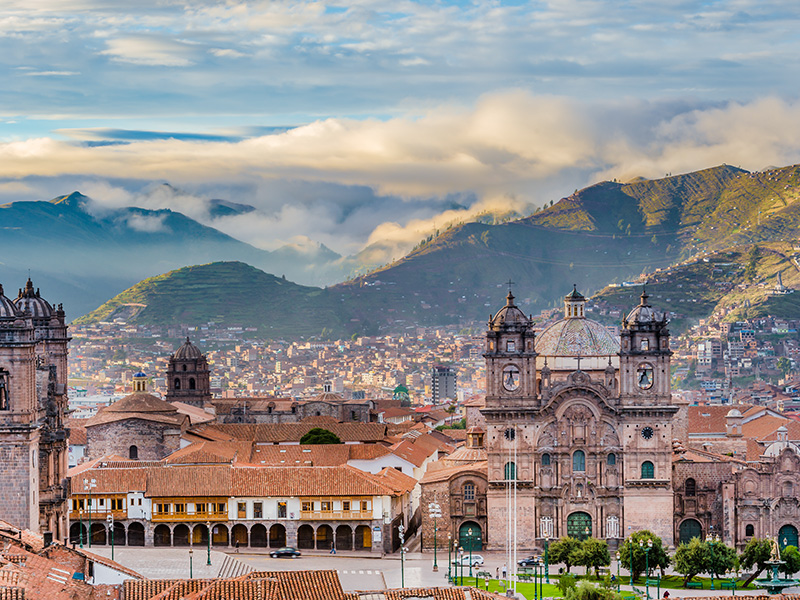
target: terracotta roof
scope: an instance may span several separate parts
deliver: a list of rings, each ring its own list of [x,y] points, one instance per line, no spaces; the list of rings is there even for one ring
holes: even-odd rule
[[[278,600],[345,600],[345,596],[336,570],[308,570],[306,571],[276,571],[252,572],[245,576],[246,579],[251,579],[267,577],[278,581]]]
[[[174,401],[170,403],[177,409],[177,411],[181,414],[188,416],[192,425],[212,421],[214,421],[216,417],[212,414],[197,406],[192,405],[182,402]]]
[[[389,482],[383,481],[375,475],[361,471],[348,465],[329,467],[252,467],[242,466],[234,468],[232,484],[237,495],[242,496],[267,497],[284,496],[294,497],[323,495],[338,496],[366,496],[383,495],[394,496],[399,495]]]
[[[101,494],[124,493],[136,491],[145,492],[147,488],[147,478],[148,468],[144,466],[133,468],[103,468],[97,467],[89,469],[83,471],[82,476],[77,476],[70,471],[70,487],[72,495],[85,495],[83,479],[94,479],[96,487],[92,489],[93,493]]]
[[[706,434],[711,434],[724,435],[726,432],[726,421],[725,417],[732,408],[736,408],[744,414],[747,409],[747,405],[705,405],[701,406],[688,406],[688,433],[697,435]]]
[[[403,441],[391,447],[392,454],[393,454],[411,463],[417,467],[421,467],[425,462],[435,451],[423,444],[418,445],[407,440]]]
[[[232,481],[231,469],[230,465],[171,465],[158,468],[148,469],[146,496],[154,498],[176,496],[188,497],[200,495],[205,496],[232,496],[231,480]]]
[[[261,464],[277,466],[332,466],[346,464],[350,456],[350,445],[340,444],[310,445],[275,445],[255,444],[249,461],[253,464]]]
[[[387,447],[381,444],[349,444],[345,447],[349,449],[349,460],[373,460],[387,455],[391,453],[391,450]]]
[[[86,430],[84,426],[83,420],[74,419],[70,419],[65,424],[69,431],[69,445],[86,445],[87,439]]]
[[[235,442],[203,441],[190,444],[166,457],[163,461],[169,464],[205,464],[243,462],[250,462],[252,447],[252,442]]]
[[[230,439],[249,440],[257,442],[299,442],[302,437],[317,425],[312,422],[296,423],[262,424],[228,424],[200,425],[191,429],[191,433],[210,439]],[[379,423],[328,423],[324,428],[333,432],[344,442],[375,442],[382,441],[386,434],[386,425]]]
[[[446,481],[455,476],[465,473],[474,473],[479,476],[486,477],[488,470],[488,462],[484,461],[467,465],[462,465],[451,467],[443,467],[433,463],[429,464],[425,474],[420,481],[421,484],[431,483],[435,482]]]
[[[378,473],[374,475],[381,483],[391,488],[398,494],[409,493],[417,486],[418,482],[415,478],[405,474],[394,468],[390,467],[386,467]]]
[[[476,462],[485,461],[489,458],[485,448],[467,448],[466,446],[462,446],[449,455],[441,460],[450,464],[467,464]]]

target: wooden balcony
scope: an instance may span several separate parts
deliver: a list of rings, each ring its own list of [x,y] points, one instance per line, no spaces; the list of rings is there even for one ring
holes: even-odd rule
[[[300,511],[300,520],[316,520],[320,521],[331,520],[373,520],[373,510],[361,511]]]
[[[78,522],[81,520],[89,522],[90,517],[92,521],[105,521],[108,515],[111,514],[115,521],[127,520],[127,510],[112,510],[103,508],[99,508],[92,507],[91,514],[89,510],[85,509],[81,511],[70,510],[69,515],[70,522]]]
[[[212,497],[214,498],[152,498],[152,522],[205,522],[210,521],[219,522],[228,520],[228,505],[227,498]],[[196,504],[204,504],[207,510],[200,512],[196,512]],[[159,511],[159,505],[169,506],[167,511]],[[177,512],[176,505],[182,505],[183,510]],[[222,510],[215,510],[216,505],[222,505]]]

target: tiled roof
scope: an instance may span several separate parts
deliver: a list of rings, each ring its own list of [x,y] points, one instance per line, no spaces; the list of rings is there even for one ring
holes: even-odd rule
[[[232,481],[231,469],[230,465],[171,465],[148,470],[146,496],[151,497],[168,497],[175,496],[188,497],[200,495],[205,496],[232,496],[231,480]]]
[[[599,323],[586,318],[567,318],[556,322],[548,327],[538,335],[535,344],[535,349],[541,356],[607,356],[617,354],[620,349],[619,340],[610,334],[606,327]]]
[[[345,600],[345,595],[342,589],[337,572],[333,570],[308,570],[306,571],[280,571],[252,572],[247,575],[245,579],[253,579],[263,577],[272,578],[278,580],[278,600]]]
[[[722,435],[726,434],[726,416],[731,409],[735,408],[744,414],[747,407],[746,405],[704,405],[700,406],[688,406],[688,433],[698,435],[706,434],[709,435],[713,434]]]
[[[409,493],[415,488],[418,483],[416,479],[392,467],[386,467],[373,476],[381,483],[391,488],[398,494]]]
[[[250,463],[279,466],[333,466],[346,464],[350,456],[350,448],[358,445],[333,444],[319,445],[290,445],[256,444],[253,448]]]
[[[138,467],[136,468],[94,468],[83,471],[81,476],[72,475],[70,479],[71,494],[85,495],[83,479],[94,479],[96,487],[92,489],[92,493],[101,494],[136,492],[144,492],[147,488],[147,467]]]
[[[302,437],[317,425],[315,423],[304,422],[298,423],[263,424],[228,424],[200,425],[191,429],[191,433],[210,439],[229,439],[248,440],[258,442],[299,442]],[[383,440],[386,434],[386,425],[379,423],[329,423],[324,428],[334,433],[344,442],[378,442]]]
[[[252,444],[248,442],[232,442],[205,441],[193,443],[178,450],[164,459],[167,464],[196,464],[231,463],[235,460],[242,462],[250,462]]]
[[[174,401],[170,403],[177,409],[179,413],[188,416],[192,425],[194,425],[215,420],[215,415],[211,414],[200,407],[177,401]]]
[[[393,454],[411,463],[417,467],[421,467],[425,462],[435,451],[423,444],[416,444],[404,439],[403,441],[391,447],[392,454]]]
[[[330,467],[254,467],[242,466],[234,468],[232,484],[237,495],[260,497],[287,496],[291,497],[324,495],[335,496],[351,496],[398,495],[395,489],[372,474],[364,472],[347,465]]]
[[[349,444],[344,446],[349,449],[349,460],[371,460],[385,456],[391,453],[391,450],[387,447],[381,444]]]
[[[461,474],[470,472],[478,474],[480,476],[486,477],[488,469],[488,462],[484,461],[467,465],[462,465],[453,467],[437,468],[431,468],[438,465],[434,463],[429,464],[425,474],[420,481],[421,484],[446,481],[453,477]]]

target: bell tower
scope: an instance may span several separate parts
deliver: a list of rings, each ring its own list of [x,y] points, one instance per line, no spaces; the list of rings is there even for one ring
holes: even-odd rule
[[[170,357],[167,373],[167,389],[166,400],[170,402],[179,401],[195,406],[202,407],[212,399],[210,388],[210,373],[207,360],[201,352],[187,337],[183,345]]]
[[[643,290],[640,302],[623,321],[620,336],[620,410],[623,416],[624,486],[624,504],[625,524],[634,529],[651,529],[668,545],[673,544],[673,493],[671,480],[672,432],[672,420],[679,408],[671,402],[669,330],[666,315],[660,315],[649,305],[647,292]]]

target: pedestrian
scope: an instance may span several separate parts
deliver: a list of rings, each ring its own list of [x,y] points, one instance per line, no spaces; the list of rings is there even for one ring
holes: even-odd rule
[[[500,580],[500,568],[498,565],[496,568],[496,579]]]
[[[502,578],[505,579],[507,578],[507,565],[504,563],[502,567]]]
[[[335,555],[336,553],[335,544],[332,544],[332,547],[330,553],[331,554]]]
[[[235,544],[235,553],[239,553],[240,544],[241,543],[237,540]]]
[[[665,590],[664,595],[663,593],[663,598],[668,599],[670,595],[668,591]]]

